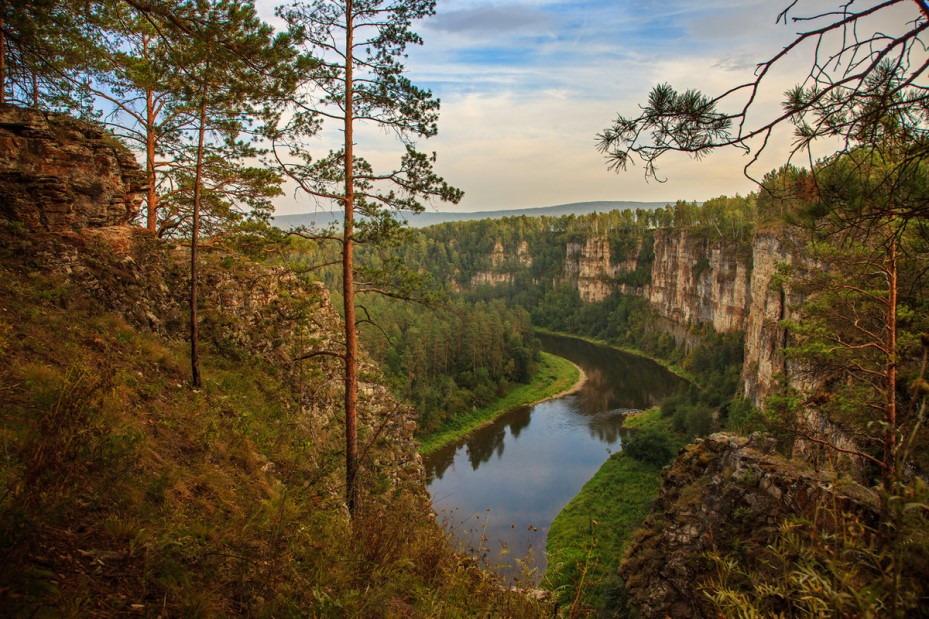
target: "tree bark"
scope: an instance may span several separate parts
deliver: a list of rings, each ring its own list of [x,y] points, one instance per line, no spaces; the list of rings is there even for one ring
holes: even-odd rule
[[[155,118],[153,92],[149,87],[146,91],[146,169],[148,181],[147,206],[147,228],[153,234],[157,234],[157,201],[155,167]]]
[[[199,231],[199,219],[202,196],[203,159],[205,135],[206,114],[205,91],[200,101],[199,120],[199,127],[192,221],[191,246],[190,318],[191,360],[191,387],[196,388],[201,388],[201,379],[199,365],[198,337],[197,298],[197,251]]]
[[[6,51],[4,27],[4,21],[0,18],[0,105],[4,105],[6,102],[6,70],[5,55]]]
[[[353,0],[346,0],[345,94],[344,147],[344,174],[345,180],[343,246],[343,285],[345,344],[344,393],[346,446],[346,498],[350,516],[354,518],[358,504],[357,473],[358,468],[357,455],[357,333],[356,329],[353,272],[353,219],[354,195],[353,160]]]
[[[929,19],[929,7],[925,0],[914,0],[918,6],[925,17]]]
[[[155,164],[155,124],[156,116],[153,90],[150,86],[146,88],[146,169],[148,180],[147,209],[147,228],[153,234],[157,234],[157,202]],[[143,55],[148,58],[149,46],[149,40],[147,36],[143,41]]]
[[[887,311],[887,347],[888,355],[885,371],[885,425],[883,443],[883,456],[882,479],[885,490],[891,491],[895,474],[896,458],[897,425],[896,416],[897,340],[897,295],[898,291],[897,246],[897,241],[894,237],[890,242],[887,259],[888,294]]]

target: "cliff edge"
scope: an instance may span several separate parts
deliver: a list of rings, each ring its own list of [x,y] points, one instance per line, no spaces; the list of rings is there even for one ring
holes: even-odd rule
[[[827,504],[833,513],[854,513],[865,523],[875,525],[880,511],[879,497],[875,492],[852,482],[840,482],[830,474],[815,471],[796,461],[789,461],[773,451],[774,443],[757,435],[746,438],[724,433],[717,433],[684,448],[676,460],[663,472],[660,492],[652,513],[637,533],[619,569],[632,607],[644,617],[718,617],[703,589],[707,582],[717,575],[717,568],[709,558],[709,553],[734,554],[749,562],[756,560],[777,534],[782,523],[789,518],[806,518],[816,522],[820,508]]]

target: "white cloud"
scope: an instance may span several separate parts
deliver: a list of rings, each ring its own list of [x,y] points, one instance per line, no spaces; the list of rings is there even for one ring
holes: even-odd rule
[[[666,184],[645,183],[640,167],[619,175],[609,172],[595,145],[595,137],[617,114],[634,115],[653,85],[667,81],[678,89],[695,88],[715,94],[752,79],[756,63],[777,53],[805,24],[775,24],[776,14],[788,4],[763,0],[704,0],[698,3],[620,2],[613,0],[439,0],[438,15],[414,26],[424,37],[425,47],[411,49],[407,63],[410,79],[431,89],[443,101],[439,137],[419,145],[424,150],[438,152],[438,169],[448,181],[467,191],[460,210],[541,206],[574,201],[617,199],[644,200],[705,199],[716,195],[750,191],[754,185],[741,172],[748,159],[738,150],[722,152],[697,163],[683,155],[667,156],[660,166],[669,179]],[[764,80],[751,122],[779,115],[783,91],[800,81],[809,69],[810,50],[803,50]],[[792,139],[789,129],[773,136],[766,155],[753,168],[757,176],[784,162]],[[394,146],[382,139],[364,143],[372,159],[387,158]],[[891,29],[916,10],[908,6],[877,25]],[[837,0],[807,0],[800,5],[804,11],[837,7]],[[284,212],[299,212],[299,206],[282,206]]]

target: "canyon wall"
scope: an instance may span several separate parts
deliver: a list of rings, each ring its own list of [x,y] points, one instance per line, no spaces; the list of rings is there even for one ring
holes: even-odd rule
[[[688,232],[663,230],[656,233],[654,248],[655,255],[650,283],[644,287],[643,294],[659,315],[683,326],[707,324],[720,333],[744,330],[748,317],[750,302],[752,271],[750,257],[745,244],[725,240],[717,241],[705,239]]]
[[[790,306],[801,300],[780,282],[779,264],[798,269],[806,268],[798,245],[782,230],[757,232],[753,238],[737,241],[685,229],[655,230],[647,265],[642,260],[643,239],[620,256],[611,247],[612,238],[603,234],[593,234],[564,243],[564,266],[555,279],[575,288],[584,303],[602,302],[616,291],[645,298],[660,319],[658,326],[686,346],[695,344],[694,327],[705,326],[718,333],[743,333],[745,341],[745,357],[742,379],[742,392],[755,406],[760,406],[776,386],[776,375],[789,370],[781,353],[790,336],[779,323],[790,316]],[[470,283],[496,286],[512,284],[514,280],[508,265],[532,265],[532,248],[523,241],[508,248],[498,241],[490,257],[489,269],[476,272]],[[638,271],[643,275],[639,280],[629,277]]]

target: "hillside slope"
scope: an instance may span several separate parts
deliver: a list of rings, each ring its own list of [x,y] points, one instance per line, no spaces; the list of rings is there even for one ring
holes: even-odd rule
[[[460,616],[539,616],[539,603],[500,588],[494,580],[452,551],[433,519],[412,434],[413,414],[390,397],[370,363],[362,367],[360,432],[363,499],[358,519],[350,524],[343,501],[341,399],[336,360],[299,358],[337,339],[339,320],[320,286],[229,252],[208,252],[202,263],[203,389],[190,390],[184,329],[187,251],[164,244],[125,223],[135,204],[133,187],[115,186],[99,170],[117,160],[131,174],[131,156],[98,129],[67,119],[6,108],[0,111],[0,203],[10,204],[10,190],[36,199],[0,213],[0,393],[0,613],[4,616],[356,616],[373,617]],[[63,154],[55,171],[44,167],[52,150]],[[20,188],[31,181],[43,184],[44,192]]]

